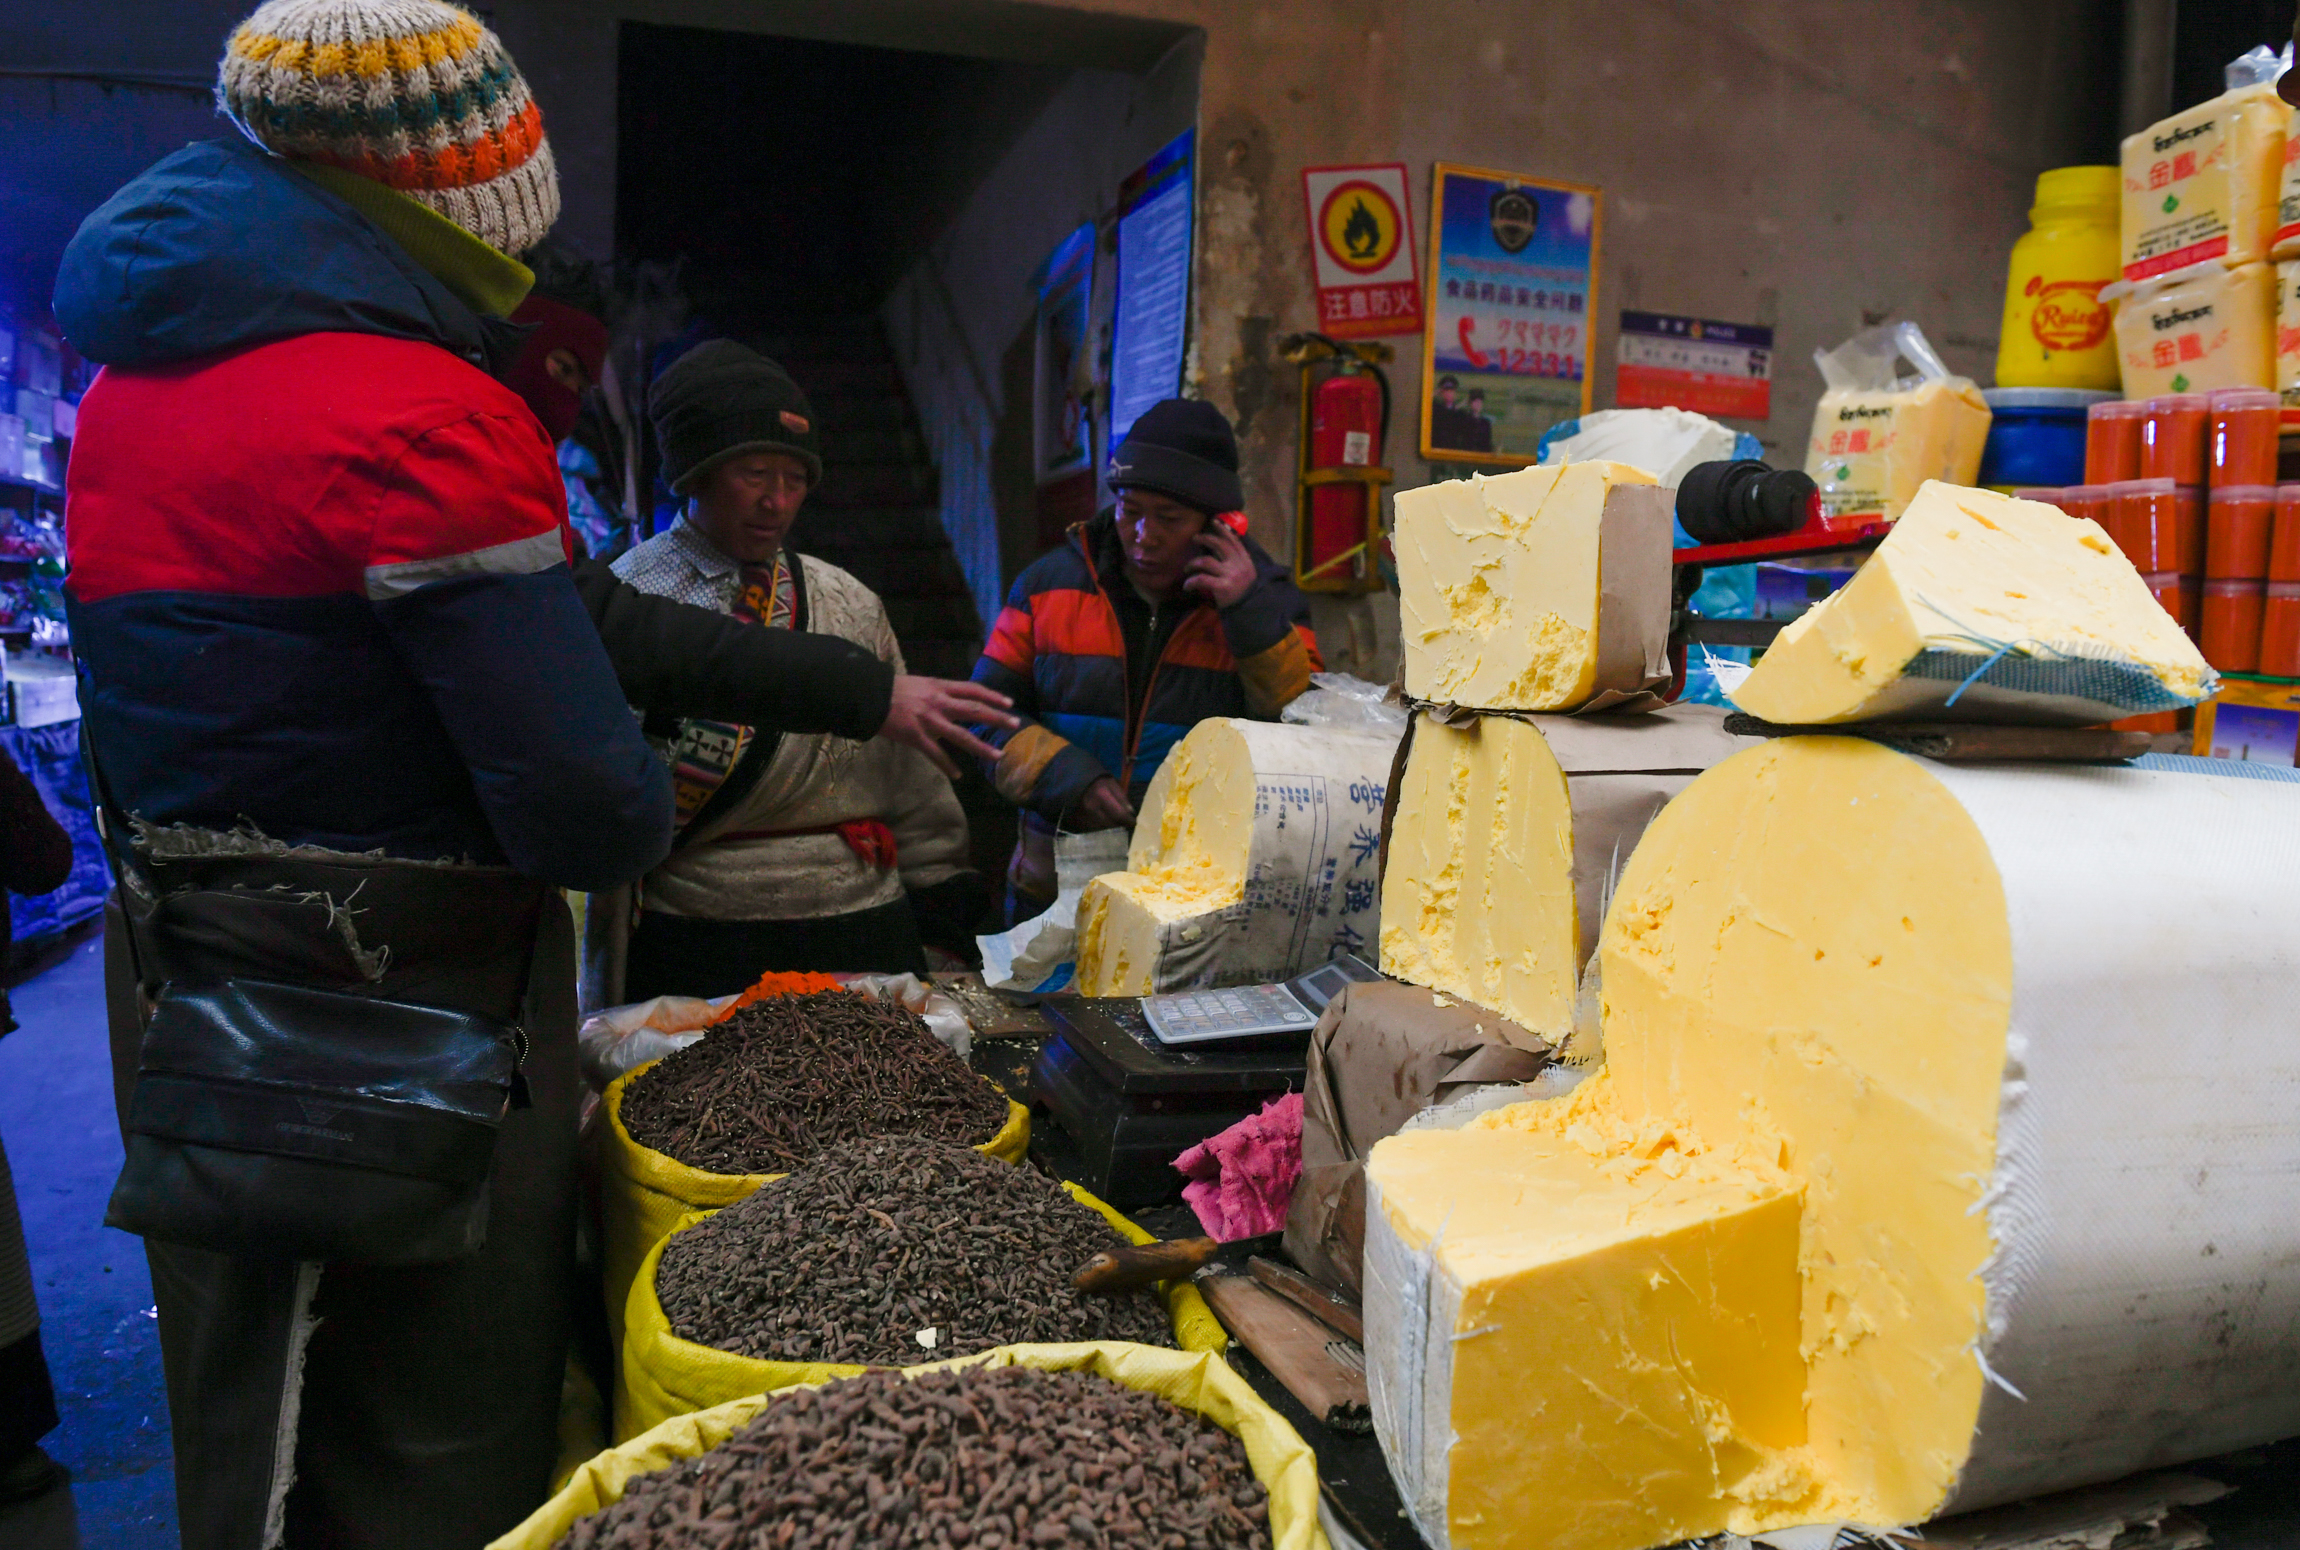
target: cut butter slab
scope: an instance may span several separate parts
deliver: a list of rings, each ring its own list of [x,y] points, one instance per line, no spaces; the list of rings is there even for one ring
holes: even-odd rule
[[[1842,1521],[1895,1526],[2176,1463],[2300,1431],[2300,1220],[2287,1208],[2300,1150],[2288,1113],[2300,1059],[2285,1031],[2300,869],[2289,786],[2173,770],[1930,765],[1856,738],[1793,737],[1758,745],[1700,776],[1654,820],[1624,871],[1601,937],[1607,1066],[1568,1097],[1383,1140],[1367,1163],[1366,1344],[1375,1423],[1410,1516],[1437,1550],[1638,1550],[1691,1537]],[[2179,1029],[2177,1067],[2163,1063],[2165,1029]]]
[[[1396,737],[1216,717],[1199,724],[1171,750],[1146,792],[1124,872],[1097,876],[1084,889],[1077,916],[1076,978],[1081,995],[1137,996],[1185,988],[1284,981],[1344,951],[1370,956],[1379,918],[1378,829]]]
[[[1722,708],[1679,704],[1656,712],[1589,716],[1417,716],[1394,809],[1382,898],[1381,961],[1385,973],[1500,1012],[1578,1065],[1596,1059],[1596,1027],[1576,989],[1593,950],[1606,889],[1656,813],[1696,775],[1750,743],[1725,732]]]
[[[1533,467],[1497,476],[1441,482],[1397,493],[1394,543],[1398,558],[1406,692],[1415,699],[1482,709],[1563,710],[1583,705],[1603,688],[1645,688],[1647,662],[1641,639],[1657,630],[1665,645],[1670,503],[1649,472],[1621,463],[1595,461]],[[1613,491],[1650,488],[1651,497],[1607,510]],[[1611,611],[1600,601],[1611,591]]]
[[[1454,1544],[1513,1544],[1553,1550],[1611,1550],[1705,1536],[1762,1514],[1733,1508],[1737,1497],[1763,1504],[1818,1496],[1806,1464],[1798,1261],[1800,1194],[1790,1177],[1753,1159],[1742,1167],[1701,1155],[1657,1124],[1632,1135],[1604,1104],[1577,1097],[1512,1111],[1508,1127],[1406,1132],[1383,1142],[1368,1204],[1393,1230],[1369,1235],[1365,1277],[1376,1288],[1418,1279],[1428,1301],[1426,1396],[1435,1390],[1447,1407],[1408,1432],[1428,1514],[1442,1517]],[[1435,1254],[1436,1272],[1417,1279],[1413,1259]]]
[[[1990,492],[1928,481],[1891,532],[1845,587],[1786,626],[1732,697],[1739,709],[1777,724],[1822,724],[1898,717],[2081,725],[2192,705],[2209,695],[2215,678],[2196,646],[2154,599],[2129,560],[2096,522]]]
[[[1526,721],[1486,715],[1457,728],[1423,716],[1416,724],[1393,819],[1381,919],[1381,960],[1384,973],[1492,1008],[1557,1048],[1571,1032],[1579,966],[1573,872],[1573,822],[1567,779],[1540,729]]]

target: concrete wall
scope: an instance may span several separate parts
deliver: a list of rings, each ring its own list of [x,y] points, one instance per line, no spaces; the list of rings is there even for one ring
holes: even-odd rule
[[[887,298],[882,314],[941,475],[943,517],[986,623],[996,617],[1005,583],[1031,555],[1030,486],[1000,479],[995,454],[1002,439],[1028,438],[1030,374],[1007,368],[1017,351],[1027,360],[1036,320],[1035,278],[1048,255],[1071,231],[1111,210],[1122,178],[1195,122],[1197,49],[1186,39],[1147,74],[1079,69],[980,180],[956,217]]]

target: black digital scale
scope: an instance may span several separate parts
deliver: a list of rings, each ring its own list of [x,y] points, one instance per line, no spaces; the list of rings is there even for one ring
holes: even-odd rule
[[[1347,984],[1380,978],[1370,966],[1346,955],[1284,985],[1260,985],[1141,998],[1045,997],[1039,1007],[1054,1028],[1032,1070],[1031,1097],[1067,1132],[1078,1150],[1084,1186],[1114,1206],[1132,1210],[1176,1199],[1185,1180],[1170,1165],[1182,1152],[1260,1109],[1269,1099],[1303,1088],[1308,1036],[1328,1001]]]

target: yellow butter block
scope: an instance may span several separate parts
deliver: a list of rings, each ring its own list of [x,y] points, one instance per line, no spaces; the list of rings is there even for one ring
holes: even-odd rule
[[[1188,930],[1191,922],[1241,901],[1252,836],[1257,784],[1252,752],[1244,735],[1225,718],[1204,722],[1174,747],[1148,787],[1129,850],[1127,871],[1094,878],[1083,893],[1078,916],[1077,981],[1079,993],[1092,996],[1138,996],[1153,993],[1155,971],[1171,931]]]
[[[1086,996],[1142,996],[1154,993],[1157,966],[1171,947],[1193,945],[1197,934],[1211,930],[1203,918],[1240,901],[1243,883],[1234,871],[1202,861],[1145,873],[1109,873],[1091,880],[1081,898],[1077,926],[1076,990]]]
[[[2227,92],[2129,136],[2122,143],[2121,257],[2124,277],[2143,281],[2199,262],[2216,261],[2230,266],[2266,260],[2276,239],[2288,111],[2271,86],[2253,86]]]
[[[1579,707],[1596,691],[1599,665],[1601,533],[1608,493],[1617,486],[1655,484],[1654,475],[1625,464],[1593,461],[1532,467],[1497,476],[1441,482],[1397,493],[1394,543],[1398,557],[1406,693],[1415,698],[1487,709],[1555,710]]]
[[[1538,728],[1506,717],[1481,717],[1460,730],[1426,718],[1418,722],[1398,794],[1384,879],[1380,947],[1384,972],[1494,1009],[1557,1047],[1572,1031],[1578,964],[1573,862],[1573,820],[1566,776]]]
[[[1388,733],[1209,718],[1173,747],[1147,789],[1129,847],[1127,871],[1094,877],[1080,894],[1075,957],[1078,987],[1088,995],[1136,996],[1185,988],[1287,980],[1344,951],[1371,955],[1378,924],[1377,831],[1397,738]]]
[[[1928,381],[1911,390],[1831,389],[1817,403],[1804,469],[1820,488],[1824,511],[1831,519],[1868,514],[1896,520],[1925,481],[1938,479],[1965,485],[1975,482],[1992,415],[1976,386],[1961,378]]]
[[[1933,715],[1965,719],[2087,724],[2193,702],[2207,693],[2213,674],[2195,645],[2155,601],[2131,563],[2097,523],[1991,491],[1928,483],[1890,534],[1845,587],[1786,626],[1732,697],[1742,711],[1782,724],[1815,724]]]
[[[2274,384],[2277,313],[2276,280],[2273,265],[2254,263],[2235,268],[2214,268],[2146,283],[2122,301],[2114,323],[2124,395],[2133,398],[2234,387],[2268,387]]]
[[[1723,1162],[1657,1125],[1646,1136],[1619,1135],[1596,1098],[1602,1076],[1572,1100],[1534,1106],[1529,1127],[1409,1132],[1381,1141],[1373,1156],[1371,1204],[1391,1229],[1366,1269],[1378,1297],[1408,1282],[1425,1310],[1424,1347],[1442,1353],[1444,1404],[1404,1448],[1415,1492],[1443,1516],[1450,1546],[1600,1550],[1668,1543],[1761,1522],[1818,1494],[1799,1454],[1806,1439],[1798,1261],[1800,1193],[1779,1170]]]

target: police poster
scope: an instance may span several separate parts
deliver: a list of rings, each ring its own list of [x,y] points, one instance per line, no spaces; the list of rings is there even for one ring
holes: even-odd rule
[[[1431,461],[1520,465],[1534,461],[1540,436],[1552,425],[1587,412],[1591,398],[1588,367],[1602,217],[1600,189],[1439,162],[1433,180],[1421,455]]]

